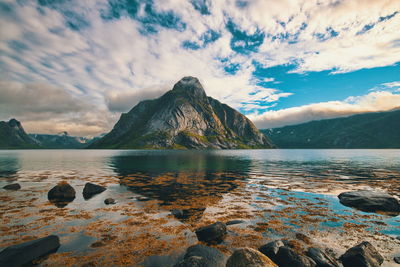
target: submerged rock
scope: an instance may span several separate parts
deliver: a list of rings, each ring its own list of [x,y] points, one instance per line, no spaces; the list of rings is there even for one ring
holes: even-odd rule
[[[290,248],[285,246],[281,247],[280,247],[278,252],[276,256],[276,261],[280,267],[281,266],[300,267],[316,267],[316,265],[315,261],[308,257],[297,253],[297,252]]]
[[[16,183],[12,184],[9,184],[3,187],[3,189],[10,190],[19,190],[21,188],[20,184]]]
[[[106,187],[91,183],[89,183],[89,182],[85,184],[83,191],[83,197],[86,199],[88,199],[94,196],[95,195],[100,193],[106,190]]]
[[[394,257],[393,260],[398,264],[400,264],[400,256],[396,256],[398,257]]]
[[[344,266],[345,267],[355,267],[353,266],[362,267],[378,267],[382,264],[384,260],[383,258],[373,245],[366,241],[365,241],[347,250],[340,258]]]
[[[199,241],[202,241],[208,243],[221,243],[225,237],[227,231],[225,223],[217,222],[216,223],[196,229],[195,233]]]
[[[225,255],[218,250],[214,248],[199,244],[190,247],[187,249],[183,259],[173,266],[176,267],[206,267],[211,266],[220,267],[225,266]]]
[[[115,199],[111,198],[108,198],[104,200],[104,202],[106,205],[115,204],[116,203]]]
[[[316,267],[338,267],[340,266],[338,262],[332,257],[321,250],[322,249],[316,248],[309,248],[307,252],[306,251],[306,255],[316,262]]]
[[[65,207],[68,203],[73,201],[75,199],[75,195],[76,193],[73,187],[66,182],[65,181],[61,182],[52,188],[48,193],[48,197],[49,201],[56,205],[58,207]]]
[[[232,220],[227,222],[226,221],[226,226],[238,224],[245,223],[245,221],[243,220]]]
[[[279,248],[284,246],[284,244],[281,240],[277,240],[268,243],[258,248],[259,251],[268,257],[275,262],[277,261],[277,256],[279,249]]]
[[[184,211],[180,209],[173,209],[172,211],[171,209],[171,214],[177,218],[183,218],[184,216]]]
[[[226,267],[245,267],[249,266],[256,267],[278,267],[272,260],[260,252],[256,250],[249,248],[244,248],[236,250],[228,259],[227,262]]]
[[[6,266],[10,267],[28,265],[34,260],[40,259],[42,257],[54,252],[58,249],[60,245],[59,241],[59,237],[54,235],[49,236],[34,240],[11,246],[6,248],[0,252],[0,266]]]
[[[355,208],[363,211],[370,212],[389,212],[397,214],[400,213],[400,203],[397,199],[390,195],[385,193],[377,192],[366,190],[361,190],[357,191],[347,192],[342,193],[338,196],[340,203],[346,206]]]

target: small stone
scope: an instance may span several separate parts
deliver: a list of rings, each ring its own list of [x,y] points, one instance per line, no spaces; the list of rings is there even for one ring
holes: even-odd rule
[[[171,209],[171,214],[177,218],[183,218],[184,216],[184,211],[179,209],[173,209],[172,211]]]
[[[316,267],[316,263],[310,258],[306,256],[299,254],[295,251],[289,247],[283,246],[284,247],[280,247],[278,253],[276,257],[278,265],[280,266],[301,267]]]
[[[116,203],[115,199],[111,198],[108,198],[104,200],[104,202],[106,205],[115,204]]]
[[[73,201],[75,199],[75,195],[76,193],[73,187],[66,182],[65,181],[61,182],[52,188],[48,193],[48,197],[49,201],[58,207],[65,207],[68,203]]]
[[[56,252],[60,245],[59,241],[59,237],[54,235],[49,236],[34,240],[11,246],[6,248],[0,252],[0,266],[31,266],[32,261],[36,260],[51,253]]]
[[[3,187],[3,189],[10,190],[19,190],[21,188],[20,184],[16,183],[12,184],[9,184]]]
[[[249,248],[243,248],[235,251],[234,252],[228,259],[226,265],[226,267],[245,267],[249,266],[254,267],[278,267],[272,260],[260,252],[256,250]]]
[[[333,258],[318,248],[309,248],[306,253],[307,256],[314,260],[317,264],[317,266],[315,267],[338,267],[340,266],[338,262]]]
[[[277,240],[268,243],[258,248],[259,251],[268,257],[275,262],[276,262],[276,257],[279,250],[279,248],[284,246],[284,244],[281,240]]]
[[[398,264],[400,264],[400,256],[397,256],[392,259]]]
[[[340,258],[342,262],[344,267],[351,267],[355,266],[360,267],[379,267],[383,263],[384,259],[374,247],[369,242],[365,241],[347,250]]]
[[[245,221],[241,220],[232,220],[227,222],[226,221],[226,226],[238,224],[245,223]]]
[[[100,193],[106,190],[107,189],[103,186],[101,186],[96,184],[90,183],[86,183],[83,190],[83,197],[86,199],[88,199],[94,196],[95,195]]]
[[[202,241],[208,243],[221,243],[225,237],[227,232],[225,223],[217,222],[216,223],[196,229],[195,233],[199,241]]]
[[[137,201],[147,201],[151,200],[151,198],[140,196],[139,196],[135,198]]]

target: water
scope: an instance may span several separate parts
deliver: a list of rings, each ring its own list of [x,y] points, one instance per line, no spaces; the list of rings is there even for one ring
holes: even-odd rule
[[[57,253],[52,255],[41,264],[63,264],[70,265],[102,261],[103,265],[138,264],[151,255],[177,255],[189,245],[196,243],[194,228],[213,222],[241,219],[246,223],[230,226],[227,240],[218,247],[226,253],[236,247],[247,246],[255,247],[273,238],[293,238],[296,233],[306,233],[317,245],[330,247],[340,253],[347,247],[363,240],[369,240],[377,245],[387,259],[400,252],[399,241],[394,238],[400,234],[400,218],[396,217],[358,211],[341,205],[337,198],[337,193],[361,188],[385,191],[400,198],[400,150],[278,150],[159,151],[149,150],[24,150],[0,151],[0,187],[12,182],[19,182],[23,188],[18,191],[0,191],[2,225],[1,230],[1,247],[49,234],[59,234],[62,245]],[[76,189],[77,197],[64,208],[58,208],[47,200],[47,191],[64,179]],[[82,196],[83,185],[88,181],[107,186],[106,191],[86,201]],[[173,209],[182,209],[185,215],[177,219],[169,213]],[[106,206],[103,202],[106,197],[116,198],[118,204]]]

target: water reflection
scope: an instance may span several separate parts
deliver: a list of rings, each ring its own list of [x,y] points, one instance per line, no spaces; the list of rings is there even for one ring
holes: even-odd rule
[[[20,163],[18,159],[15,155],[11,155],[11,154],[7,157],[0,157],[0,178],[3,177],[12,177],[16,175],[20,169]]]
[[[179,219],[184,220],[190,219],[195,220],[199,218],[207,207],[214,205],[219,202],[223,195],[243,185],[251,166],[251,161],[245,159],[239,160],[238,158],[221,156],[208,152],[187,153],[175,152],[160,152],[120,155],[111,158],[110,163],[116,173],[121,176],[120,180],[120,184],[126,186],[130,191],[148,198],[158,200],[160,205],[166,209],[178,209],[183,210],[183,215],[179,215]]]

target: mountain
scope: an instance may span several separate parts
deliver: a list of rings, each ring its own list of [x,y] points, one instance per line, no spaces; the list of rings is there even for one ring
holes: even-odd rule
[[[158,149],[162,148],[177,149],[194,149],[221,148],[225,149],[234,148],[273,148],[272,142],[259,131],[249,119],[227,105],[207,96],[198,79],[193,77],[185,77],[175,84],[173,88],[158,99],[142,101],[134,107],[127,113],[122,114],[119,120],[110,133],[92,144],[88,148],[139,148]]]
[[[261,131],[266,135],[280,148],[400,148],[400,109],[385,112],[367,113],[341,118],[314,121],[297,125],[264,130]]]
[[[36,141],[29,136],[24,130],[20,122],[15,119],[12,119],[7,122],[3,121],[0,121],[0,149],[9,149],[40,148]]]
[[[70,136],[67,132],[64,132],[57,135],[43,134],[29,134],[30,137],[36,140],[39,145],[43,148],[56,149],[73,149],[84,148],[88,146],[89,143],[90,145],[91,139],[90,139],[83,137]]]

